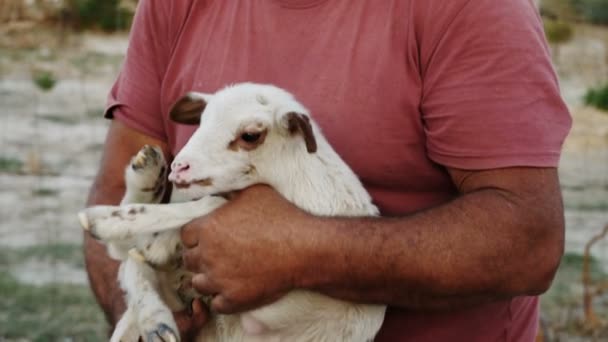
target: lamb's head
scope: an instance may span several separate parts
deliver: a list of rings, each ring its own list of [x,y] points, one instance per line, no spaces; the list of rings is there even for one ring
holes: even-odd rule
[[[245,83],[225,88],[214,94],[189,93],[176,102],[171,111],[171,118],[178,123],[200,125],[183,149],[179,152],[171,166],[172,170],[169,180],[193,197],[239,190],[258,183],[269,183],[269,179],[289,163],[294,163],[296,159],[316,152],[317,144],[314,133],[317,128],[310,122],[308,111],[287,92],[274,86]]]

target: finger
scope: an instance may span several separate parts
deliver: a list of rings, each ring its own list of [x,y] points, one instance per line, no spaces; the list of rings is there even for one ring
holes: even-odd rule
[[[233,302],[228,299],[222,295],[221,294],[214,297],[213,298],[210,304],[212,310],[219,313],[224,314],[229,314],[236,313],[236,307]]]
[[[198,248],[194,248],[186,250],[182,253],[182,259],[184,267],[188,270],[192,272],[200,273],[204,271],[200,256],[200,252]]]
[[[207,310],[203,302],[199,299],[196,299],[192,301],[191,309],[192,315],[193,317],[198,316],[203,316],[207,314]]]
[[[192,286],[195,290],[204,295],[211,296],[218,294],[220,291],[219,287],[211,281],[207,275],[203,273],[200,273],[193,276],[191,282],[192,282]]]
[[[192,248],[198,245],[198,226],[194,224],[190,223],[181,228],[180,233],[180,234],[183,245],[187,248]]]
[[[193,340],[198,334],[204,325],[210,318],[209,312],[204,306],[199,299],[193,300],[191,310],[186,310],[174,314],[175,320],[182,336],[182,340],[186,341]],[[190,313],[186,312],[190,311]]]

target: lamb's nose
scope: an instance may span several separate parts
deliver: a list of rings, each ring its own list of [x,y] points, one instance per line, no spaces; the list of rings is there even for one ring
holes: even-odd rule
[[[172,170],[177,173],[180,173],[189,169],[190,167],[189,163],[185,162],[173,162],[172,165]]]
[[[177,181],[181,179],[180,175],[183,175],[186,171],[190,169],[190,167],[189,163],[185,162],[180,162],[174,161],[171,165],[171,173],[169,177],[170,182],[171,181]]]

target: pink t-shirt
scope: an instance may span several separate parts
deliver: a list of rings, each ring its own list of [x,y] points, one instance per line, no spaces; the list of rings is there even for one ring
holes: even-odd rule
[[[180,150],[195,128],[173,124],[168,117],[169,107],[186,91],[214,92],[228,84],[246,81],[275,84],[290,91],[309,109],[332,145],[360,178],[385,216],[403,215],[444,203],[458,195],[443,166],[467,169],[483,169],[516,166],[556,167],[562,144],[572,121],[561,98],[538,15],[531,0],[366,0],[266,0],[246,1],[140,0],[125,64],[111,92],[106,117],[113,117],[144,133],[167,142],[174,154]],[[449,313],[421,313],[390,307],[378,341],[532,341],[536,331],[538,311],[537,297],[522,297]]]

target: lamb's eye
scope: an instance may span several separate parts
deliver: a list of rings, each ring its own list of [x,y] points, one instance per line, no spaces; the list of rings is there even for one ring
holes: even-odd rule
[[[248,143],[254,143],[258,141],[261,136],[261,133],[254,133],[244,132],[246,133],[242,133],[241,138],[244,141]]]

